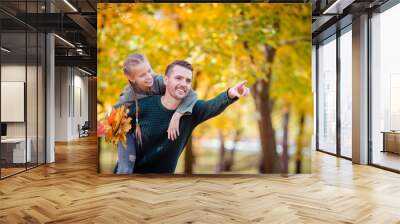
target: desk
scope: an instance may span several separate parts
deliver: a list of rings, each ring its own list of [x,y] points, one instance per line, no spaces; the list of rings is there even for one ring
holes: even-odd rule
[[[4,159],[6,163],[20,163],[31,162],[31,146],[32,142],[30,138],[27,138],[28,145],[25,155],[25,138],[7,138],[5,139],[1,139],[1,147],[2,152],[1,153],[2,159]]]
[[[400,132],[394,132],[391,131],[387,132],[380,132],[383,133],[383,152],[390,152],[398,154],[400,154]]]

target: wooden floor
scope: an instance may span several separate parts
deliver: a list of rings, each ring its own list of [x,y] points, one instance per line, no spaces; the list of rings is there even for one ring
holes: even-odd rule
[[[373,158],[374,165],[375,164],[380,165],[386,167],[397,170],[400,170],[400,154],[397,154],[389,152],[383,152],[376,150],[378,151],[374,151]]]
[[[39,167],[0,181],[0,223],[173,223],[323,223],[400,223],[400,175],[368,166],[352,165],[350,161],[336,158],[322,153],[313,152],[313,174],[284,177],[277,175],[213,177],[152,177],[97,175],[96,170],[96,138],[84,138],[83,140],[66,144],[57,144],[56,151],[57,163]]]
[[[14,168],[7,168],[9,167],[5,168],[4,167],[2,168],[1,169],[1,176],[2,178],[5,177],[21,172],[25,171],[26,170],[25,167],[21,168],[20,167]]]

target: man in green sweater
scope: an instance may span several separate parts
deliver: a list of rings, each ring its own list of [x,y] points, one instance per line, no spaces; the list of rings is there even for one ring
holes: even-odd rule
[[[153,96],[145,98],[139,100],[138,104],[139,110],[139,117],[138,121],[140,126],[142,143],[138,148],[134,173],[174,173],[179,158],[185,146],[195,127],[206,120],[218,115],[228,106],[242,96],[247,96],[249,91],[244,82],[238,84],[208,101],[198,100],[194,106],[192,114],[183,116],[181,119],[178,138],[173,141],[169,140],[167,134],[168,125],[174,112],[191,89],[192,73],[193,70],[191,64],[185,61],[177,60],[167,67],[164,78],[166,89],[164,96]],[[136,107],[134,103],[130,108],[129,116],[135,118]],[[135,130],[135,122],[133,121],[131,130]]]

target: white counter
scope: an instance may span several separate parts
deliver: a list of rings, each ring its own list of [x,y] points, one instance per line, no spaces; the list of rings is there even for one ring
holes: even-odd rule
[[[31,150],[32,142],[30,138],[27,138],[27,144],[28,142],[26,153],[25,155],[25,138],[7,138],[5,139],[1,139],[1,144],[3,145],[10,144],[14,144],[13,151],[13,163],[20,163],[31,162],[31,155],[32,157]],[[24,160],[27,158],[27,161]]]

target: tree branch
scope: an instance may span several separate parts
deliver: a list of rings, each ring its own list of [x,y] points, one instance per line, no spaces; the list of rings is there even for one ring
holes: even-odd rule
[[[207,48],[203,46],[201,47],[203,50],[203,52],[210,54],[218,54],[225,57],[229,57],[230,59],[231,55],[228,54],[221,51],[215,50],[216,49]]]
[[[278,47],[284,46],[285,45],[294,44],[298,42],[306,41],[310,41],[309,37],[299,37],[295,38],[286,40],[283,40],[278,43]]]
[[[243,44],[243,46],[247,52],[250,59],[251,65],[254,67],[256,67],[256,65],[253,54],[252,53],[247,41],[244,41]],[[251,71],[251,75],[255,78],[256,78],[256,74],[254,74],[254,70],[252,73]]]

